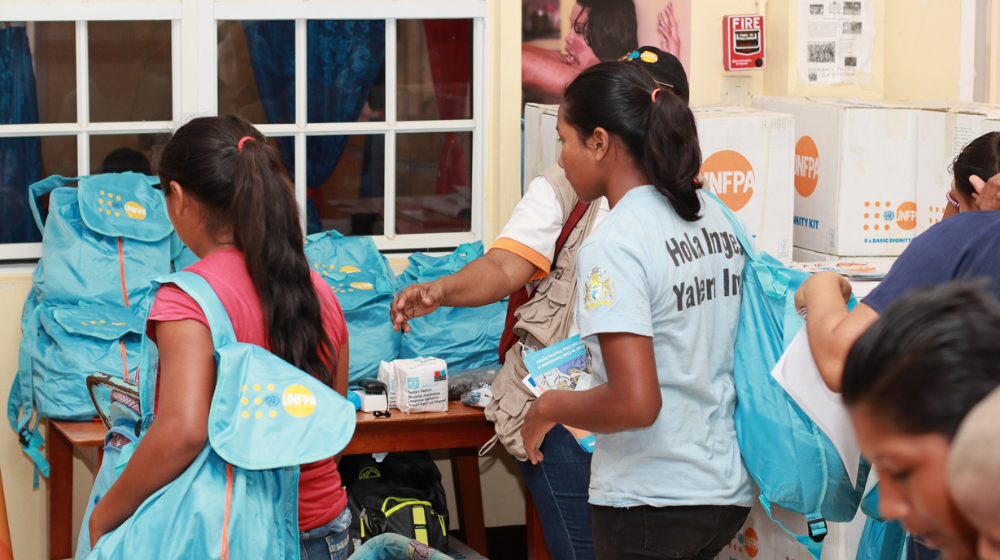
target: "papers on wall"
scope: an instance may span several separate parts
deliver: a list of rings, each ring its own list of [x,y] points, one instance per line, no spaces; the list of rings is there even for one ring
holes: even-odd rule
[[[875,25],[874,0],[798,0],[798,36],[797,55],[800,83],[811,84],[866,83],[870,74],[875,42]]]
[[[772,370],[771,374],[795,402],[830,439],[840,455],[852,483],[856,487],[861,452],[846,408],[843,404],[840,394],[833,392],[827,387],[820,374],[811,353],[805,328],[802,328]]]

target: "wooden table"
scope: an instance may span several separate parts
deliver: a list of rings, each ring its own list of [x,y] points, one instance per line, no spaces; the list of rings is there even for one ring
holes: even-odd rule
[[[395,411],[390,418],[374,418],[372,414],[357,413],[357,430],[343,454],[364,454],[384,452],[441,449],[450,449],[458,509],[458,513],[469,547],[486,556],[485,526],[477,450],[495,433],[492,424],[486,421],[482,410],[451,401],[447,413],[406,414]],[[49,514],[49,557],[54,560],[72,557],[72,544],[73,448],[102,448],[106,431],[100,422],[68,422],[50,421],[46,451],[50,466],[48,490]]]

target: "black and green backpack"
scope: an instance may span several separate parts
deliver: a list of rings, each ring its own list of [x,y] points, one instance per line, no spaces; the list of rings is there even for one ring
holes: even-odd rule
[[[338,467],[347,490],[348,502],[353,517],[350,529],[351,543],[356,547],[375,536],[387,533],[396,533],[443,551],[448,551],[447,529],[448,519],[446,496],[442,485],[440,472],[427,452],[399,452],[389,454],[379,463],[370,455],[344,457]]]

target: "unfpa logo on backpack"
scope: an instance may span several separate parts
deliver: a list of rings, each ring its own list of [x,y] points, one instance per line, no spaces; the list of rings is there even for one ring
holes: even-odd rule
[[[125,213],[130,218],[140,220],[145,220],[147,213],[145,208],[141,205],[132,201],[128,201],[124,206]]]
[[[295,417],[306,417],[312,414],[316,408],[316,398],[308,389],[303,386],[295,384],[286,388],[283,394],[282,403],[286,411],[291,415]]]

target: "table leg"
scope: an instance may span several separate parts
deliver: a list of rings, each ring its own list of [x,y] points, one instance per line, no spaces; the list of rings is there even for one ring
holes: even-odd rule
[[[553,560],[551,555],[548,550],[538,512],[532,499],[530,493],[525,491],[528,560]]]
[[[73,481],[72,446],[68,439],[57,430],[49,429],[47,435],[46,452],[50,467],[50,474],[48,482],[49,536],[49,558],[53,560],[69,558],[72,556],[72,509]]]
[[[459,509],[458,513],[469,547],[487,557],[486,535],[478,457],[476,448],[451,449],[452,468],[455,478],[456,502]]]

